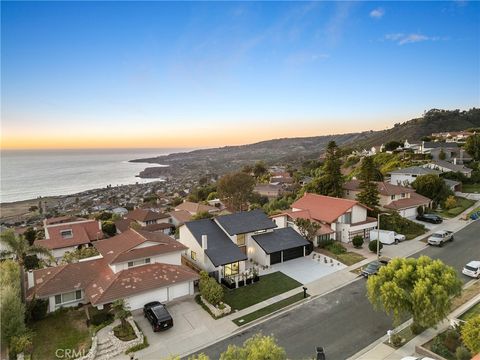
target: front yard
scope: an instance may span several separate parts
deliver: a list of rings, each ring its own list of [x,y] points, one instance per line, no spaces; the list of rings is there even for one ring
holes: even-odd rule
[[[233,310],[241,310],[280,294],[301,286],[302,284],[286,275],[281,272],[277,272],[269,274],[260,277],[260,281],[253,284],[235,289],[225,289],[224,302],[231,306]]]
[[[462,187],[462,192],[469,193],[479,193],[480,191],[480,183],[477,183],[473,184],[463,184]]]
[[[33,324],[31,329],[34,331],[33,344],[33,359],[53,359],[58,358],[56,351],[61,348],[61,355],[65,357],[66,351],[72,354],[74,350],[76,354],[82,353],[86,353],[90,350],[91,340],[90,331],[87,325],[85,310],[82,308],[78,309],[62,309]]]
[[[448,209],[444,209],[440,211],[437,211],[438,214],[443,217],[451,218],[457,216],[470,207],[475,203],[475,201],[461,197],[456,197],[457,203],[457,204],[454,208]]]

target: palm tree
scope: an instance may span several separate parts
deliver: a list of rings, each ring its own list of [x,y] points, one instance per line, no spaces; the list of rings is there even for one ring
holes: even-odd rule
[[[20,270],[21,297],[23,302],[25,299],[25,260],[27,256],[36,255],[42,255],[48,257],[49,259],[53,259],[53,257],[50,250],[44,247],[35,245],[30,245],[23,235],[16,236],[12,230],[8,230],[0,235],[0,243],[3,244],[6,249],[0,251],[0,259],[13,258],[19,264]]]
[[[115,318],[120,320],[121,322],[121,327],[125,330],[127,326],[127,322],[126,320],[130,314],[129,308],[124,299],[118,299],[113,302],[111,306],[111,311],[113,311],[115,315]]]

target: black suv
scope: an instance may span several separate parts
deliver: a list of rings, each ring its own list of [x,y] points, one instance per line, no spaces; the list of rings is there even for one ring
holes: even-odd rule
[[[373,261],[366,266],[366,267],[362,269],[361,273],[364,277],[368,278],[369,276],[377,274],[378,272],[381,267],[386,265],[389,263],[390,259],[386,257],[381,257],[380,259]]]
[[[162,331],[173,327],[173,319],[166,308],[165,305],[157,301],[156,301],[145,304],[143,309],[144,315],[148,320],[151,324],[154,332]]]
[[[439,224],[443,222],[443,220],[440,216],[432,214],[425,214],[421,215],[417,215],[416,219],[421,221],[428,222],[435,224]]]

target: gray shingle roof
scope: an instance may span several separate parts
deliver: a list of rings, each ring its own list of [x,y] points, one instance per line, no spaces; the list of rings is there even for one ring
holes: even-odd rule
[[[432,164],[449,169],[455,172],[472,172],[472,169],[469,168],[463,165],[450,163],[444,160],[436,160],[438,161],[433,161]]]
[[[454,142],[449,143],[441,142],[424,142],[423,145],[424,148],[432,149],[433,148],[458,148],[458,144]]]
[[[262,234],[254,235],[252,237],[266,253],[270,254],[278,251],[285,250],[301,246],[309,245],[309,242],[305,239],[298,233],[292,228],[286,227],[287,228],[276,229],[272,232]]]
[[[234,214],[224,215],[216,217],[216,221],[226,230],[229,235],[233,235],[247,233],[262,230],[275,228],[276,224],[262,211],[258,209],[255,210],[235,213]]]
[[[388,173],[393,174],[413,174],[418,175],[435,174],[437,175],[441,173],[440,171],[430,169],[421,167],[419,166],[413,166],[415,167],[410,167],[391,171]]]
[[[215,266],[219,266],[238,261],[247,260],[247,257],[239,248],[223,231],[212,219],[202,219],[199,220],[187,222],[185,224],[200,245],[202,244],[202,235],[207,235],[207,247],[206,254]]]

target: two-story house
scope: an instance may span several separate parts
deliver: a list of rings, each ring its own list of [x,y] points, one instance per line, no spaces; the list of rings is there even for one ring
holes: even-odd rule
[[[416,193],[414,189],[388,183],[389,182],[376,182],[379,195],[379,207],[385,210],[394,210],[399,213],[402,217],[412,218],[417,216],[418,207],[430,207],[431,203],[431,199],[428,198]],[[358,194],[362,191],[359,180],[352,180],[344,183],[344,197],[348,199],[355,200]]]
[[[173,232],[174,226],[170,215],[148,209],[138,208],[125,214],[125,218],[115,221],[117,232],[119,234],[133,227],[152,232],[162,232],[165,234],[169,235]]]
[[[309,251],[309,242],[291,228],[277,229],[277,225],[261,210],[254,210],[219,216],[212,219],[205,219],[187,222],[179,228],[179,241],[189,249],[184,252],[185,258],[196,266],[210,273],[214,273],[219,282],[222,278],[235,276],[245,271],[247,260],[251,259],[261,265],[271,265],[307,255]]]
[[[370,237],[370,231],[377,227],[377,220],[367,216],[368,207],[354,200],[338,198],[309,193],[305,193],[304,196],[293,203],[290,210],[271,217],[280,227],[287,226],[294,227],[294,220],[298,218],[308,219],[319,223],[321,226],[315,242],[326,239],[331,239],[349,243],[357,234],[368,240]]]
[[[59,308],[89,303],[100,308],[118,299],[124,299],[132,310],[142,308],[144,304],[153,301],[167,302],[185,296],[194,295],[194,281],[199,278],[196,272],[181,264],[181,253],[187,249],[182,244],[163,234],[130,229],[112,238],[97,241],[94,245],[99,251],[100,255],[74,263],[31,271],[27,273],[28,296],[49,300],[49,311],[53,311]]]
[[[102,230],[100,221],[66,217],[44,220],[44,225],[45,239],[37,240],[33,244],[50,249],[55,259],[61,259],[66,252],[71,252],[81,247],[89,247],[92,242],[105,238]]]

